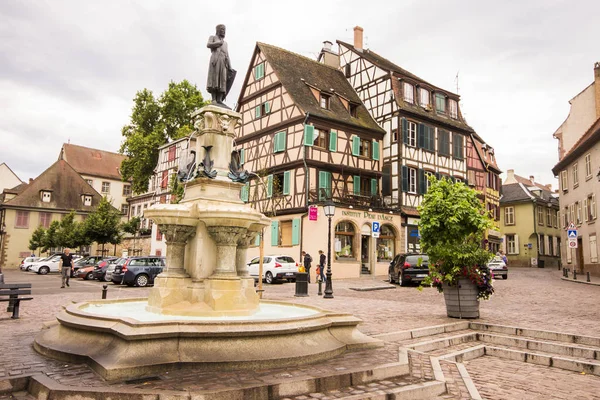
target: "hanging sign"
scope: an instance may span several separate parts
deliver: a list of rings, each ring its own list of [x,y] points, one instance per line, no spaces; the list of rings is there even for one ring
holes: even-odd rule
[[[309,209],[309,220],[312,221],[316,221],[318,218],[318,207],[316,206],[310,206]]]

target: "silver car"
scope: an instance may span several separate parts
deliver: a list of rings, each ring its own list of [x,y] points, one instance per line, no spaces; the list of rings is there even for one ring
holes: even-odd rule
[[[494,277],[495,278],[502,277],[502,279],[507,279],[508,275],[508,268],[504,261],[503,261],[501,257],[494,257],[487,265]]]

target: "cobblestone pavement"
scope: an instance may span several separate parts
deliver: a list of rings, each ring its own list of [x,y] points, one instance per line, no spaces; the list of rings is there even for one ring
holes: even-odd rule
[[[545,269],[512,269],[508,280],[496,280],[496,293],[491,300],[481,303],[481,322],[557,331],[582,335],[598,336],[600,332],[600,288],[561,280],[561,271]],[[11,320],[8,313],[0,314],[0,325],[3,339],[0,343],[0,378],[42,372],[64,384],[76,386],[86,385],[97,386],[107,385],[84,365],[71,365],[47,359],[38,355],[31,346],[35,334],[39,332],[44,322],[52,320],[61,307],[71,302],[100,298],[102,283],[74,281],[71,290],[58,289],[59,276],[41,276],[13,271],[5,272],[6,282],[33,282],[34,300],[22,303],[20,320]],[[444,297],[429,287],[419,292],[416,288],[394,286],[391,290],[355,291],[349,288],[387,285],[384,277],[366,278],[336,281],[334,276],[334,299],[324,299],[316,295],[317,285],[312,283],[309,288],[310,297],[294,297],[294,284],[265,285],[264,299],[297,302],[335,311],[351,313],[364,320],[359,330],[371,335],[454,322],[458,320],[445,317]],[[275,378],[292,377],[358,366],[372,366],[397,360],[397,347],[391,343],[378,350],[349,353],[318,365],[274,370],[234,372],[230,374],[188,371],[184,370],[162,375],[160,380],[139,386],[146,387],[180,389],[212,389],[225,386],[264,382]],[[473,380],[484,397],[488,398],[490,393],[506,393],[502,399],[537,398],[537,391],[510,392],[513,382],[520,382],[531,387],[550,390],[555,384],[558,393],[563,389],[562,382],[569,379],[584,379],[588,387],[594,388],[595,392],[586,392],[590,400],[598,392],[598,377],[582,376],[562,370],[517,363],[490,357],[469,361],[469,370],[474,367]],[[109,298],[145,297],[148,292],[148,288],[123,288],[109,284]],[[492,381],[486,372],[487,362],[495,365],[502,371]],[[417,379],[429,378],[427,370],[412,375]],[[544,371],[545,376],[564,377],[560,379],[546,379],[535,371]],[[456,397],[450,395],[445,398],[461,398],[463,394],[458,387]],[[520,375],[530,372],[534,375],[530,379]],[[496,390],[496,385],[506,389],[507,393]],[[120,382],[114,386],[125,386]]]

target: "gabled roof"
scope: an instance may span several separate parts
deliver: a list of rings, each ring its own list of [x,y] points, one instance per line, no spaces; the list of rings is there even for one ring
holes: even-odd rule
[[[13,175],[15,179],[21,182],[23,182],[5,162],[1,162],[3,163],[0,163],[0,170],[4,165],[4,169],[5,168]]]
[[[479,156],[479,157],[486,169],[491,169],[498,174],[502,173],[497,164],[495,155],[492,155],[491,152],[483,149],[483,145],[487,143],[483,140],[480,136],[473,132],[472,136],[474,145]]]
[[[545,202],[549,202],[558,206],[558,199],[554,197],[552,192],[545,186],[537,184],[533,187],[529,181],[529,186],[525,183],[521,182],[517,179],[518,183],[502,184],[502,196],[499,203],[503,204],[517,202],[522,202],[536,200],[541,200]],[[520,177],[519,178],[524,179]]]
[[[103,197],[95,190],[64,160],[58,160],[34,180],[30,183],[15,197],[2,204],[5,206],[11,206],[57,210],[88,212],[93,211]],[[42,202],[41,197],[41,191],[51,191],[51,202]],[[84,206],[81,195],[92,195],[92,206]]]
[[[117,180],[121,180],[120,168],[123,160],[128,158],[121,154],[65,143],[58,158],[66,161],[80,174],[100,177]]]
[[[377,124],[341,71],[311,59],[278,47],[258,42],[255,53],[259,50],[263,53],[279,80],[294,102],[304,113],[308,112],[312,116],[319,117],[359,128],[371,130],[383,135],[385,131]],[[313,94],[311,87],[330,95],[330,109],[325,109],[321,107],[318,99]],[[357,105],[356,117],[352,117],[347,109],[342,103],[338,95]]]
[[[600,140],[600,117],[592,125],[578,140],[559,162],[551,169],[555,176],[556,176],[564,169]]]

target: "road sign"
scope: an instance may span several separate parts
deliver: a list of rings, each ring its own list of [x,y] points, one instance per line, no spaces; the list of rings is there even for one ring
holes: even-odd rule
[[[568,234],[567,235],[569,239],[576,239],[578,235],[577,232],[577,230],[568,230]]]
[[[574,223],[572,222],[571,222],[568,227],[568,230],[576,230],[576,227]]]
[[[372,237],[378,238],[380,233],[380,223],[374,221],[372,224]]]
[[[578,248],[577,239],[569,239],[568,243],[568,247],[571,249],[573,249]]]

